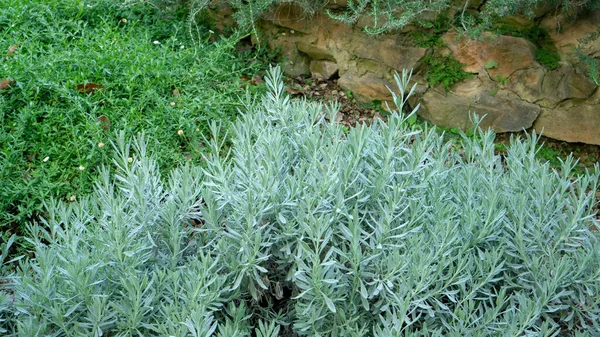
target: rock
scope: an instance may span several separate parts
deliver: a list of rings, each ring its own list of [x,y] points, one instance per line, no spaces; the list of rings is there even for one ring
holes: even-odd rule
[[[537,133],[542,133],[544,136],[569,142],[580,142],[590,144],[600,145],[600,118],[598,118],[600,111],[600,91],[598,88],[594,96],[586,100],[581,100],[577,99],[561,103],[555,108],[542,108],[541,114],[536,121],[534,127]]]
[[[573,22],[562,22],[558,19],[552,16],[545,19],[540,23],[540,27],[547,31],[557,49],[562,61],[566,61],[575,64],[579,63],[579,58],[576,52],[577,47],[580,47],[583,54],[593,57],[600,57],[600,37],[594,40],[584,44],[577,41],[584,38],[589,34],[593,33],[600,28],[600,9],[595,10],[589,10],[577,20]]]
[[[308,43],[307,41],[299,41],[297,44],[297,49],[303,53],[316,60],[326,60],[335,61],[333,50],[327,46],[324,42],[328,40],[320,39],[322,40],[316,40],[312,43]]]
[[[541,99],[543,92],[542,86],[544,78],[546,74],[545,69],[540,66],[530,68],[517,70],[509,77],[507,84],[507,89],[512,91],[522,99],[528,102],[533,103]]]
[[[576,98],[588,98],[593,94],[596,88],[595,84],[579,69],[568,64],[564,64],[559,68],[552,71],[547,71],[542,67],[536,67],[525,69],[515,71],[508,81],[507,89],[511,90],[522,99],[532,103],[537,103],[545,107],[553,107],[560,102],[566,100]]]
[[[282,68],[285,74],[293,77],[310,74],[310,58],[305,54],[299,52],[297,45],[299,41],[310,41],[315,39],[315,37],[296,34],[276,34],[278,28],[272,24],[267,22],[263,22],[261,28],[264,32],[268,32],[272,37],[266,40],[270,49],[280,49],[282,54]]]
[[[458,127],[466,130],[472,126],[469,114],[474,113],[482,117],[485,116],[480,125],[484,129],[490,127],[496,132],[516,132],[531,127],[540,112],[540,107],[534,104],[521,101],[513,94],[507,91],[503,91],[493,94],[495,85],[491,80],[483,81],[477,77],[453,86],[453,92],[445,94],[437,90],[428,90],[423,96],[419,115],[437,125],[445,127]]]
[[[386,80],[379,77],[372,73],[368,72],[362,75],[357,75],[352,72],[347,72],[338,79],[338,84],[342,89],[351,91],[358,102],[367,103],[377,100],[382,101],[392,101],[392,96],[388,88],[393,88],[392,84]]]
[[[451,31],[443,35],[442,38],[452,52],[453,56],[461,63],[465,64],[464,70],[468,72],[478,73],[482,73],[487,70],[490,76],[494,77],[498,75],[502,77],[507,77],[517,70],[530,67],[537,65],[535,58],[535,52],[536,48],[534,44],[522,38],[507,36],[500,36],[490,33],[483,33],[481,37],[481,41],[469,40],[466,36],[458,39],[458,35],[455,30]],[[498,62],[498,67],[491,69],[485,69],[485,64],[489,61],[493,61]]]
[[[517,15],[513,15],[507,16],[501,19],[498,23],[498,25],[503,26],[507,26],[516,28],[521,30],[525,30],[530,29],[534,26],[534,22],[533,18],[530,18],[524,15],[515,14]]]
[[[470,128],[469,111],[488,116],[481,122],[483,127],[491,127],[497,132],[520,131],[535,125],[536,129],[546,128],[545,136],[571,141],[598,142],[596,134],[600,134],[600,104],[591,98],[599,96],[598,90],[585,74],[574,49],[579,47],[586,55],[600,59],[600,38],[583,45],[577,40],[600,28],[600,10],[590,11],[574,23],[561,23],[560,34],[552,29],[548,31],[561,56],[560,68],[550,71],[539,64],[535,59],[536,45],[522,38],[483,33],[479,40],[469,40],[452,30],[441,36],[446,46],[437,46],[432,49],[412,47],[411,34],[406,34],[406,29],[419,29],[415,26],[378,36],[369,36],[361,29],[330,18],[323,9],[309,16],[301,7],[282,2],[259,24],[270,47],[284,52],[283,67],[286,74],[295,76],[311,73],[316,77],[330,80],[337,72],[340,77],[338,83],[343,90],[352,92],[356,100],[366,104],[376,100],[394,107],[388,87],[397,92],[392,75],[405,69],[413,69],[413,80],[420,84],[408,103],[413,107],[421,103],[420,115],[440,126]],[[471,79],[455,84],[447,94],[443,89],[429,89],[423,78],[426,71],[422,60],[431,52],[452,56],[465,65],[462,69],[475,74]],[[544,18],[554,13],[553,6],[543,5],[532,9],[537,19],[547,26],[553,22]],[[485,10],[486,0],[470,0],[467,12]],[[530,25],[531,20],[518,16],[511,16],[504,20],[524,27]],[[340,9],[349,2],[343,0],[330,0],[326,7]],[[374,19],[366,16],[360,23]],[[346,100],[343,91],[338,96]],[[456,6],[448,11],[463,9]],[[578,130],[584,130],[581,135],[577,135]],[[562,134],[561,124],[566,125]],[[452,0],[464,5],[464,1]]]
[[[542,89],[542,96],[544,99],[544,105],[550,107],[564,100],[575,98],[587,98],[591,96],[597,87],[591,81],[582,71],[567,64],[562,66],[558,69],[548,72],[543,80]]]
[[[328,80],[338,73],[339,68],[335,62],[320,60],[313,60],[310,64],[310,69],[312,76],[323,79]]]
[[[399,45],[395,39],[391,38],[386,38],[378,39],[373,37],[363,36],[355,36],[351,43],[353,47],[353,54],[357,57],[383,63],[390,68],[399,71],[403,69],[415,69],[419,67],[423,58],[425,57],[428,51],[428,48],[408,47]]]

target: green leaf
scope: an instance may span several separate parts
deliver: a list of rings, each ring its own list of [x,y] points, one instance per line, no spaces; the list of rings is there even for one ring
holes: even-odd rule
[[[485,69],[490,69],[497,68],[499,64],[498,62],[491,60],[489,61],[487,61],[484,66]]]
[[[332,300],[323,293],[321,293],[329,310],[333,313],[336,313],[336,309],[335,305]]]

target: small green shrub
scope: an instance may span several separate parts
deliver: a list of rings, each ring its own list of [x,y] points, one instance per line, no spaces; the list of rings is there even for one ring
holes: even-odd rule
[[[559,66],[560,57],[557,51],[554,51],[547,48],[540,48],[542,49],[537,49],[535,53],[536,59],[541,64],[547,68],[551,70],[557,69]]]
[[[444,56],[435,53],[425,57],[423,62],[428,66],[425,78],[431,86],[440,85],[447,90],[450,90],[450,86],[465,79],[472,77],[470,73],[466,72],[461,68],[465,66],[450,55]]]
[[[107,168],[101,170],[94,194],[73,203],[49,201],[47,220],[30,226],[35,258],[22,262],[9,290],[14,298],[2,327],[19,336],[251,336],[297,335],[302,336],[592,336],[600,333],[597,315],[600,305],[600,246],[592,213],[600,169],[572,180],[568,177],[575,163],[569,158],[557,172],[536,160],[536,135],[524,141],[513,139],[504,157],[495,156],[494,133],[478,131],[476,138],[462,134],[461,153],[453,150],[434,129],[418,130],[405,121],[412,115],[392,114],[386,124],[377,119],[370,127],[362,125],[345,132],[341,125],[325,123],[338,113],[337,107],[292,100],[286,94],[278,68],[265,78],[269,91],[261,100],[247,99],[246,112],[233,128],[231,148],[224,146],[217,123],[210,124],[214,137],[203,169],[188,164],[175,169],[164,183],[142,135],[130,146],[121,132],[114,144],[114,177]],[[416,87],[408,88],[409,73],[395,77],[400,93],[393,98],[400,112]]]

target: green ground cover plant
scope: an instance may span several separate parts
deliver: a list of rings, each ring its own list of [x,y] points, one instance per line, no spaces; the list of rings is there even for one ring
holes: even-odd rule
[[[447,90],[450,90],[450,88],[453,84],[469,78],[473,75],[472,74],[464,71],[462,68],[464,65],[450,55],[444,56],[437,53],[433,53],[424,58],[423,63],[427,65],[427,71],[425,78],[431,86],[439,85],[443,87]]]
[[[21,262],[0,302],[1,326],[9,335],[26,336],[295,336],[594,336],[600,333],[597,316],[600,308],[600,250],[593,212],[600,169],[570,179],[574,161],[568,158],[557,171],[536,160],[537,136],[513,140],[502,157],[494,153],[493,132],[476,130],[476,137],[462,136],[462,152],[455,151],[434,128],[420,130],[406,121],[411,114],[399,114],[416,87],[408,88],[409,73],[396,77],[399,94],[394,97],[397,109],[385,123],[375,120],[371,126],[360,125],[345,132],[341,124],[332,124],[339,108],[288,98],[278,67],[266,76],[268,92],[260,98],[247,97],[243,114],[232,129],[231,147],[225,146],[219,124],[211,123],[212,138],[203,168],[189,163],[173,170],[164,181],[144,134],[129,141],[123,131],[115,137],[113,162],[99,171],[94,193],[75,202],[48,201],[46,219],[29,227],[36,258]]]
[[[185,11],[164,12],[146,3],[121,6],[120,2],[111,0],[0,0],[0,49],[2,56],[14,46],[14,53],[0,60],[0,79],[7,78],[16,83],[0,91],[0,228],[3,239],[8,239],[12,233],[22,233],[26,222],[34,218],[42,208],[42,201],[52,196],[66,200],[80,197],[92,191],[92,181],[102,164],[106,164],[112,159],[112,149],[108,145],[114,138],[113,130],[125,130],[128,137],[144,130],[152,139],[154,157],[163,172],[167,172],[176,165],[189,160],[198,160],[202,152],[200,142],[210,120],[233,120],[240,106],[238,96],[244,93],[240,75],[251,76],[264,67],[266,59],[257,52],[238,52],[234,46],[241,36],[217,37],[199,20],[191,31]]]

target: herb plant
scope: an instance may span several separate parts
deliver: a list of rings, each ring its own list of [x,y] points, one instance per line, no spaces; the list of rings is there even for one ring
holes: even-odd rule
[[[436,52],[425,57],[423,61],[428,67],[425,78],[431,86],[439,85],[443,87],[448,91],[452,85],[463,80],[471,77],[472,75],[462,69],[464,65],[450,55],[444,56]]]
[[[569,179],[575,162],[569,157],[558,172],[536,160],[536,135],[525,140],[513,139],[504,157],[495,154],[492,131],[477,131],[477,137],[462,136],[462,152],[454,151],[433,128],[418,129],[405,121],[418,107],[408,114],[399,113],[416,87],[408,88],[409,73],[396,77],[399,93],[393,97],[398,109],[385,123],[377,120],[370,126],[360,125],[346,132],[333,121],[339,107],[291,99],[285,93],[279,68],[272,69],[266,79],[268,93],[259,100],[247,97],[244,113],[232,129],[232,147],[225,146],[218,123],[210,124],[213,135],[203,169],[190,164],[176,168],[164,181],[143,134],[129,143],[121,131],[114,142],[114,175],[108,167],[101,169],[93,194],[73,202],[49,201],[46,205],[48,215],[42,223],[29,226],[35,258],[21,262],[4,297],[1,326],[9,335],[116,336],[276,336],[280,333],[303,336],[550,336],[563,335],[592,336],[600,333],[597,316],[600,305],[600,250],[593,211],[600,169]]]

